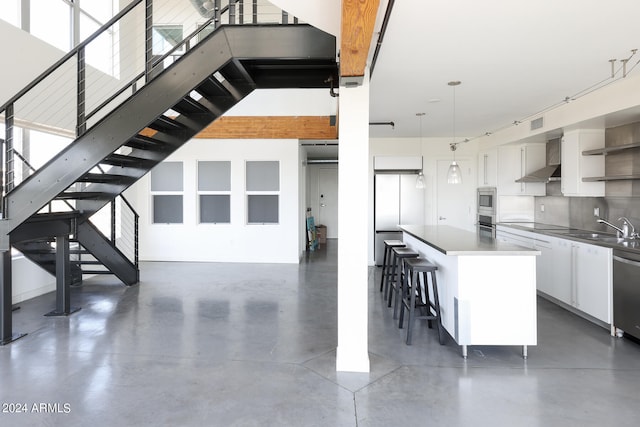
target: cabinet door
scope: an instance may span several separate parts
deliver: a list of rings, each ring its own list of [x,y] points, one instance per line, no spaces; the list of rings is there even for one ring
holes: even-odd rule
[[[521,178],[527,174],[545,166],[546,148],[544,144],[521,144],[519,145],[507,145],[499,147],[498,152],[498,171],[497,175],[498,185],[498,190],[501,195],[545,195],[546,188],[544,183],[517,183],[516,180]]]
[[[609,324],[611,323],[611,283],[612,279],[611,268],[611,249],[606,248],[594,245],[579,243],[574,243],[575,298],[575,307],[589,315]]]
[[[497,149],[493,149],[484,151],[479,153],[478,162],[478,186],[488,186],[493,187],[497,186],[497,172],[498,168]]]
[[[550,242],[538,240],[534,240],[534,248],[540,251],[541,255],[536,258],[536,281],[538,290],[548,295],[552,295],[554,292],[554,273],[553,264],[554,260],[553,247]]]
[[[563,239],[553,239],[551,242],[553,250],[552,271],[551,270],[552,279],[550,291],[549,295],[567,304],[572,305],[573,284],[572,271],[572,258],[571,241]]]
[[[604,182],[582,182],[583,177],[603,176],[605,172],[604,165],[604,156],[583,156],[582,152],[589,149],[603,148],[605,143],[604,136],[604,130],[591,130],[580,129],[566,132],[561,141],[562,174],[561,183],[561,191],[566,196],[591,196],[595,197],[604,196],[605,190],[605,186]]]

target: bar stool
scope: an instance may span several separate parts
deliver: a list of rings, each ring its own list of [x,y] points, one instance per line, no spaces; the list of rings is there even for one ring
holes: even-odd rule
[[[445,337],[441,319],[436,277],[437,266],[425,259],[414,258],[405,260],[405,269],[406,269],[401,292],[402,297],[399,324],[400,329],[403,325],[405,307],[409,312],[406,344],[411,345],[413,325],[415,319],[426,319],[428,323],[429,328],[432,328],[432,322],[434,319],[437,323],[439,343],[443,346]],[[432,292],[429,291],[428,274],[431,278],[431,284]],[[421,287],[419,279],[421,275],[424,288]],[[421,314],[416,314],[416,310],[420,310]]]
[[[397,240],[384,240],[384,251],[382,268],[382,272],[380,284],[380,292],[383,292],[383,288],[388,290],[389,282],[389,271],[391,253],[391,249],[397,247],[406,247],[403,241]],[[386,290],[383,295],[386,300]]]
[[[393,319],[397,318],[399,303],[401,292],[403,276],[403,260],[410,258],[416,258],[420,255],[418,253],[409,248],[396,247],[391,249],[392,256],[392,260],[391,264],[392,270],[390,275],[390,279],[388,293],[388,307],[391,307],[393,293],[395,293]]]

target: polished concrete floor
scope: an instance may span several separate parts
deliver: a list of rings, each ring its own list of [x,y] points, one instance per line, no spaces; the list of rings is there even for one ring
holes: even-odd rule
[[[15,332],[28,332],[27,336],[0,349],[0,426],[389,426],[394,425],[503,426],[637,426],[640,418],[640,345],[625,339],[611,338],[606,330],[539,299],[538,346],[529,348],[529,360],[522,360],[519,347],[470,347],[468,360],[460,358],[460,349],[449,339],[445,346],[438,345],[436,332],[418,323],[412,347],[404,344],[404,330],[398,330],[378,291],[379,269],[370,269],[370,374],[335,373],[337,242],[328,245],[298,265],[179,263],[142,263],[141,284],[127,289],[108,276],[88,279],[82,287],[73,289],[73,303],[83,309],[67,318],[42,317],[55,306],[54,293],[21,303],[13,318]]]

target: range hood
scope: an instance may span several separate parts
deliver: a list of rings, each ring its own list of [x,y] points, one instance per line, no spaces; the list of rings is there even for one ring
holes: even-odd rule
[[[557,164],[558,165],[550,165],[538,170],[531,173],[515,181],[519,183],[547,183],[547,182],[560,180],[561,176],[561,165]]]
[[[547,183],[551,181],[559,181],[561,177],[560,152],[560,138],[549,140],[546,144],[546,164],[548,165],[541,169],[535,171],[514,181],[520,183]]]

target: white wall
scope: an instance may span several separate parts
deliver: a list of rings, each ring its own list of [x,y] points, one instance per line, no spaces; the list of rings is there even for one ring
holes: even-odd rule
[[[150,261],[264,262],[269,263],[298,263],[301,255],[302,230],[300,212],[301,206],[299,184],[301,162],[297,140],[216,140],[194,139],[170,156],[166,161],[182,161],[184,165],[184,224],[152,224],[151,200],[149,174],[142,178],[127,195],[136,208],[140,216],[140,259]],[[246,225],[245,164],[246,160],[280,161],[280,186],[279,225]],[[231,162],[231,224],[198,224],[197,205],[197,160]]]
[[[12,258],[12,300],[14,304],[55,290],[56,280],[54,276],[22,256]]]

